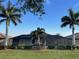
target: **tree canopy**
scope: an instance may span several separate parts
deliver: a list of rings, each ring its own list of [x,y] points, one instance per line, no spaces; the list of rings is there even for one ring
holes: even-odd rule
[[[69,25],[70,29],[71,28],[75,25],[79,25],[79,12],[75,12],[71,9],[69,9],[69,16],[63,16],[61,20],[62,24],[61,27],[65,27],[65,26]]]
[[[40,15],[45,14],[44,7],[44,0],[9,0],[5,1],[7,0],[0,0],[0,4],[3,3],[2,5],[8,1],[10,1],[11,1],[11,2],[14,6],[19,8],[20,9],[22,13],[27,14],[25,13],[29,12],[35,15],[39,15],[42,16]]]

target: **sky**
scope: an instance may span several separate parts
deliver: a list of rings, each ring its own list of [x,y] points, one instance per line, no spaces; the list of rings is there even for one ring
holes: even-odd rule
[[[26,15],[24,15],[21,17],[22,23],[17,25],[18,26],[14,26],[11,22],[9,29],[9,36],[16,36],[24,34],[30,34],[30,32],[34,30],[38,27],[44,28],[46,32],[46,33],[54,35],[59,34],[63,36],[67,36],[72,34],[72,33],[71,29],[67,26],[68,27],[61,28],[61,23],[62,25],[61,20],[61,18],[66,15],[68,15],[68,9],[71,8],[75,11],[73,12],[78,12],[79,10],[79,0],[46,0],[45,5],[45,10],[46,14],[41,17],[37,16],[34,15],[28,12],[27,11]],[[0,25],[0,32],[5,34],[5,23],[1,24]],[[79,26],[75,26],[75,33],[79,32]]]

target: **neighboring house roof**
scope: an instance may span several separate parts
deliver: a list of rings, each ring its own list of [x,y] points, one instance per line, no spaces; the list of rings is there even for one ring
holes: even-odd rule
[[[1,32],[0,35],[0,40],[5,38],[5,37]]]
[[[0,33],[0,40],[5,39],[5,35],[2,33]],[[11,38],[11,36],[8,36],[8,38]]]

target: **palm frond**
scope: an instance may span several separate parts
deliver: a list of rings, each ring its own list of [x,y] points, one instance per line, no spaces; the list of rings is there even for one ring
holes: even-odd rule
[[[4,6],[0,6],[0,10],[1,12],[4,8]]]
[[[70,21],[72,20],[67,16],[65,16],[61,18],[61,22]]]
[[[10,8],[11,11],[15,13],[18,12],[20,13],[22,11],[20,9],[16,8],[13,6]]]
[[[21,14],[19,9],[12,5],[10,1],[9,0],[8,5],[7,7],[2,7],[1,5],[0,10],[0,17],[5,18],[7,19],[5,21],[9,24],[11,20],[14,24],[15,25],[17,25],[17,22],[22,23],[21,19],[20,21]]]
[[[75,19],[78,18],[79,18],[79,12],[78,12],[76,13],[75,13],[74,17],[75,15]]]
[[[12,6],[12,4],[10,0],[9,0],[7,4],[9,4],[7,6],[7,10],[11,8]]]
[[[79,19],[76,20],[76,25],[79,25]]]
[[[19,23],[23,23],[22,22],[19,17],[15,16],[11,17],[13,20],[17,22],[18,20]]]
[[[70,24],[69,22],[65,22],[60,26],[63,27],[64,27]]]
[[[21,12],[21,10],[17,8],[18,9],[14,8],[14,12]]]
[[[45,29],[43,28],[40,29],[42,30],[40,31],[45,32]]]
[[[11,14],[10,17],[16,17],[20,18],[21,16],[21,14]]]
[[[6,19],[1,19],[0,22],[0,24],[4,22]]]
[[[75,21],[79,23],[79,19],[78,19]]]
[[[74,20],[74,13],[71,8],[70,10],[69,8],[69,15],[72,20]]]
[[[0,17],[6,17],[6,15],[2,14],[0,14]]]
[[[0,0],[0,2],[3,2],[5,0]]]
[[[17,24],[14,18],[11,19],[13,20],[11,20],[16,27]]]
[[[23,22],[19,19],[16,20],[20,23],[21,23]]]

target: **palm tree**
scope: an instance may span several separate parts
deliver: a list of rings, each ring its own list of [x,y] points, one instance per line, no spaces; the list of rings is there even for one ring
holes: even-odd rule
[[[37,39],[36,42],[39,47],[41,43],[41,38],[43,38],[45,34],[45,30],[43,28],[39,28],[38,26],[37,30],[31,32],[33,33],[31,33],[33,41],[35,42],[35,39]],[[46,43],[44,38],[44,46],[46,46]]]
[[[37,39],[36,35],[37,31],[36,30],[31,32],[32,43],[34,44],[35,43],[35,39]]]
[[[73,34],[72,40],[73,38],[72,45],[73,46],[75,47],[75,35],[74,31],[75,29],[75,25],[79,25],[79,12],[76,12],[76,13],[71,10],[73,9],[69,9],[69,16],[66,16],[62,17],[61,21],[62,23],[61,27],[65,27],[65,26],[69,25],[69,26],[72,30],[72,36]]]
[[[10,24],[10,22],[13,22],[14,25],[17,25],[17,22],[21,23],[20,16],[21,18],[21,14],[19,10],[19,9],[12,5],[10,1],[8,1],[8,3],[6,7],[4,6],[0,6],[0,17],[2,17],[0,21],[0,23],[1,23],[5,21],[6,23],[6,29],[5,40],[4,47],[7,48],[8,44],[8,29],[10,28],[8,28]]]
[[[43,28],[39,28],[38,26],[37,31],[37,33],[38,43],[40,46],[40,40],[41,36],[45,33],[45,30]]]

